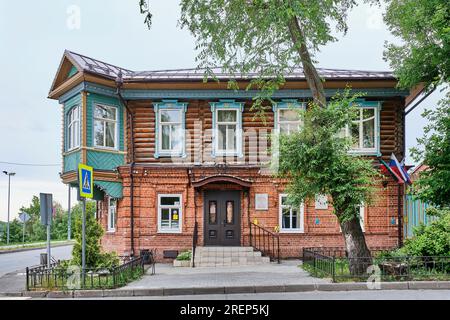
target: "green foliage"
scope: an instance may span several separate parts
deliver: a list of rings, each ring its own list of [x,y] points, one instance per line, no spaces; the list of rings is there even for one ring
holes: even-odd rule
[[[192,254],[191,250],[187,250],[189,251],[185,251],[179,254],[176,258],[176,260],[184,261],[188,260],[189,261],[191,260],[191,256]]]
[[[102,227],[95,218],[96,204],[92,201],[86,201],[86,250],[85,254],[86,260],[86,268],[104,269],[111,269],[111,268],[119,265],[119,259],[116,253],[104,253],[101,251],[100,240],[104,232]],[[74,228],[74,237],[76,241],[73,248],[71,264],[82,266],[82,209],[81,204],[79,204],[73,208],[76,218]]]
[[[391,32],[403,41],[400,45],[391,43],[387,44],[384,56],[390,63],[400,81],[400,87],[410,88],[423,81],[428,88],[449,81],[450,73],[450,6],[448,0],[389,0],[387,9],[384,19]]]
[[[289,196],[288,200],[293,204],[298,205],[305,200],[313,199],[318,194],[328,194],[332,195],[334,211],[340,222],[346,221],[358,216],[358,206],[362,203],[370,203],[374,183],[378,174],[374,168],[371,161],[357,156],[353,156],[348,153],[351,143],[351,139],[343,137],[339,134],[346,125],[350,125],[356,109],[353,105],[358,95],[350,96],[347,89],[344,94],[334,97],[325,109],[311,103],[307,111],[301,113],[304,125],[299,132],[285,136],[281,134],[279,150],[279,172],[282,177],[290,177],[290,182],[287,189]]]
[[[41,224],[40,215],[40,202],[38,196],[33,196],[32,200],[29,206],[20,208],[19,212],[25,212],[30,216],[30,220],[26,222],[25,235],[25,242],[37,242],[46,241],[47,235],[46,227]],[[59,203],[54,202],[55,213],[52,220],[51,231],[51,240],[63,240],[67,239],[68,219],[68,215],[66,211],[64,211]],[[15,219],[10,224],[10,243],[22,243],[23,226],[21,220]],[[4,231],[0,237],[0,243],[6,243],[7,234],[6,231],[6,222],[4,225]]]
[[[395,250],[380,253],[377,257],[378,259],[385,258],[391,258],[409,256],[450,256],[450,210],[446,209],[439,210],[434,208],[426,210],[428,215],[428,210],[432,210],[431,214],[440,218],[427,225],[421,224],[414,229],[413,236],[411,239],[406,239],[403,247]]]
[[[429,166],[429,169],[421,172],[418,181],[414,182],[413,189],[414,194],[424,201],[428,202],[439,207],[450,207],[450,90],[444,99],[439,102],[439,106],[434,110],[426,110],[422,115],[429,120],[429,124],[424,128],[424,137],[417,139],[418,143],[421,148],[411,148],[412,154],[416,161],[420,161]]]
[[[220,65],[223,71],[233,75],[241,74],[245,76],[251,73],[256,76],[245,89],[256,89],[260,91],[254,96],[253,111],[263,119],[267,105],[264,101],[272,102],[271,95],[285,83],[285,75],[291,73],[294,68],[301,65],[308,68],[312,72],[305,72],[309,85],[320,81],[313,65],[315,52],[322,46],[337,40],[334,31],[346,33],[348,27],[346,22],[348,13],[357,3],[353,0],[311,0],[307,1],[297,0],[288,1],[270,0],[252,0],[248,1],[236,0],[227,1],[221,0],[181,0],[181,9],[180,26],[189,30],[196,39],[197,60],[200,67],[206,68],[205,81],[209,77],[216,79],[213,71],[214,67]],[[150,28],[152,15],[148,13],[148,0],[140,0],[140,12],[145,16],[145,22]],[[230,89],[239,89],[234,80],[229,83]],[[366,2],[379,2],[376,0],[366,0]]]
[[[439,214],[439,218],[427,226],[422,224],[415,228],[413,237],[406,240],[404,245],[400,250],[400,254],[419,256],[450,256],[450,210],[442,210]]]

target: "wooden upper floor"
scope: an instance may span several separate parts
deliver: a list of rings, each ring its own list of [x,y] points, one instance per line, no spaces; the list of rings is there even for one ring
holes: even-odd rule
[[[59,100],[62,105],[62,150],[63,162],[62,175],[65,182],[73,181],[77,164],[84,163],[94,167],[103,180],[117,181],[116,167],[130,163],[192,165],[214,165],[220,163],[259,166],[271,160],[271,142],[276,133],[283,132],[288,133],[302,126],[296,109],[304,108],[311,95],[301,71],[288,75],[286,84],[273,95],[275,104],[267,109],[264,120],[251,111],[252,99],[257,92],[250,90],[228,91],[226,82],[233,76],[218,72],[221,82],[202,82],[203,72],[194,69],[145,72],[135,72],[70,52],[66,50],[49,94],[50,98]],[[365,92],[365,97],[358,102],[360,111],[352,126],[342,133],[355,138],[351,153],[368,156],[388,158],[394,152],[399,159],[404,157],[405,106],[420,92],[396,89],[397,82],[390,73],[340,70],[319,69],[323,77],[326,94],[329,98],[349,85],[354,92]],[[239,86],[245,87],[249,80],[237,78]]]

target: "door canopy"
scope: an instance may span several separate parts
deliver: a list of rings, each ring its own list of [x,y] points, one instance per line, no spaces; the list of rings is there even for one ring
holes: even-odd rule
[[[249,188],[251,186],[252,182],[235,176],[227,175],[215,175],[207,177],[197,180],[198,181],[193,181],[192,184],[195,188],[198,188],[211,183],[231,183],[239,185],[245,188]]]

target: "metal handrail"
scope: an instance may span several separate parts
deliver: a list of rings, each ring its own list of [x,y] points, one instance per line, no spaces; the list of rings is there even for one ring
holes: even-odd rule
[[[278,260],[276,261],[280,264],[280,251],[279,234],[272,232],[268,230],[263,227],[251,222],[250,225],[250,245],[255,249],[261,252],[264,256],[269,256],[272,261]]]
[[[191,256],[192,263],[192,267],[195,267],[195,256],[196,248],[198,240],[198,225],[197,221],[195,221],[194,226],[193,236],[192,249],[192,258]]]

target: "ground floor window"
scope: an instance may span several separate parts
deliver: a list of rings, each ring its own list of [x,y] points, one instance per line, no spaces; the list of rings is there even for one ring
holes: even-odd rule
[[[181,220],[182,216],[181,203],[181,194],[159,194],[158,197],[158,232],[176,233],[181,232]]]
[[[280,194],[279,199],[279,210],[280,228],[280,232],[295,232],[300,233],[304,232],[304,208],[303,204],[299,207],[291,206],[293,205],[288,204],[287,199],[287,194]]]
[[[117,200],[112,198],[109,198],[108,203],[108,231],[115,231],[116,223],[117,202]]]

